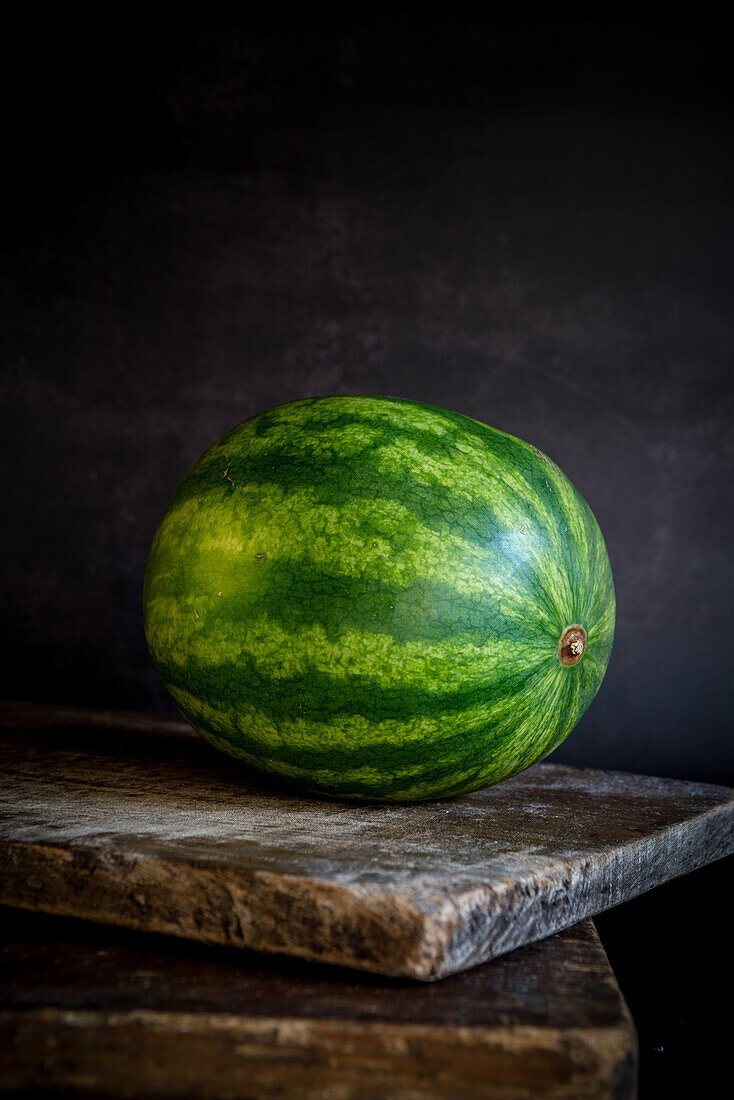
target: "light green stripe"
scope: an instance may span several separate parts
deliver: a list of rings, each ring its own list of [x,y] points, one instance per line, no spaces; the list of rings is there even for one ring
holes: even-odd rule
[[[450,641],[434,645],[421,641],[399,643],[389,634],[346,628],[334,640],[320,623],[289,628],[262,612],[245,623],[233,622],[217,618],[208,623],[204,608],[196,620],[193,600],[180,601],[167,596],[154,599],[150,612],[152,625],[151,636],[153,654],[162,664],[170,662],[185,670],[196,660],[211,670],[217,668],[216,654],[226,654],[226,664],[247,661],[260,675],[274,681],[292,679],[314,672],[328,673],[337,678],[364,677],[380,688],[420,689],[445,693],[448,684],[452,690],[490,683],[499,678],[532,672],[542,660],[554,656],[554,642],[546,638],[520,643],[510,638],[493,638],[489,644],[477,645],[475,637],[456,637]]]

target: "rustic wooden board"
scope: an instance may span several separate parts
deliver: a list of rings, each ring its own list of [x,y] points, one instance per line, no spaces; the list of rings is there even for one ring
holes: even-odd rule
[[[262,781],[175,724],[63,712],[6,708],[0,751],[0,903],[311,959],[429,981],[466,968],[541,938],[734,850],[734,798],[730,789],[542,764],[493,789],[447,801],[397,806],[349,804],[312,799]]]
[[[63,919],[0,909],[0,1088],[122,1097],[216,1100],[276,1096],[284,1100],[367,1100],[577,1098],[629,1098],[635,1094],[636,1039],[631,1020],[591,921],[435,985],[374,977],[270,957],[102,928]]]

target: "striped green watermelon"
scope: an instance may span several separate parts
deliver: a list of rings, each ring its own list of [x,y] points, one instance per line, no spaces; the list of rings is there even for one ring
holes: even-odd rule
[[[613,640],[615,601],[611,571],[601,532],[587,504],[556,465],[535,447],[459,414],[404,400],[373,397],[327,397],[289,403],[249,419],[213,445],[188,473],[171,499],[154,539],[145,577],[143,622],[156,671],[184,716],[213,744],[243,761],[314,791],[358,799],[414,800],[459,794],[499,782],[546,756],[567,736],[602,684]]]

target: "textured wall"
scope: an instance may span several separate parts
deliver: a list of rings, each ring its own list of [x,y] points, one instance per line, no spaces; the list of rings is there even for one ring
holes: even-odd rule
[[[9,257],[3,300],[2,471],[2,693],[12,697],[170,710],[149,664],[140,626],[141,582],[147,550],[164,503],[187,468],[214,439],[247,416],[281,401],[321,393],[388,393],[454,408],[532,441],[553,456],[587,497],[605,532],[618,588],[618,637],[603,692],[556,759],[734,783],[730,713],[732,406],[732,149],[723,51],[702,31],[637,23],[508,24],[372,16],[352,23],[112,26],[15,27],[11,58]]]

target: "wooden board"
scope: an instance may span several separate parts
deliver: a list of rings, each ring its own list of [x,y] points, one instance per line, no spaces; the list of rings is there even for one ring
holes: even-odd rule
[[[591,921],[436,985],[375,977],[269,957],[96,927],[72,921],[0,909],[0,1088],[122,1097],[203,1098],[277,1097],[298,1100],[366,1100],[580,1098],[634,1097],[636,1053],[635,1031]]]
[[[493,789],[447,801],[393,806],[348,804],[311,799],[261,780],[173,723],[7,707],[0,747],[0,903],[289,955],[428,981],[469,967],[541,938],[734,850],[734,798],[728,789],[622,774],[542,764]]]

